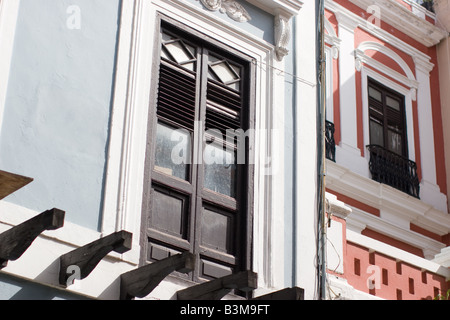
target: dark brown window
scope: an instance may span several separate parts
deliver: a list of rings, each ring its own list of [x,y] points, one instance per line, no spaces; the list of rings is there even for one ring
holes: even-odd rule
[[[162,20],[159,36],[159,57],[154,70],[158,77],[158,85],[154,89],[154,96],[150,118],[146,167],[144,206],[144,216],[147,221],[144,263],[159,260],[180,252],[189,251],[197,255],[196,270],[188,277],[193,280],[212,279],[250,268],[251,226],[251,185],[252,167],[248,162],[248,139],[235,137],[233,130],[241,129],[245,132],[251,128],[253,113],[252,108],[253,66],[250,58],[216,41],[178,24],[170,24]]]
[[[369,78],[368,93],[369,99],[370,145],[377,145],[406,158],[407,152],[404,97],[396,92]]]

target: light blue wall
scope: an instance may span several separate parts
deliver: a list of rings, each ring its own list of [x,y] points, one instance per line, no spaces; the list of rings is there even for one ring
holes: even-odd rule
[[[66,211],[66,220],[97,230],[99,226],[111,104],[120,0],[21,0],[3,121],[0,134],[0,169],[35,178],[34,182],[4,200],[39,211],[57,207]],[[67,12],[70,5],[76,5],[80,9],[81,29],[68,29],[67,20],[75,17],[73,11]]]
[[[222,19],[223,19],[239,28],[264,40],[270,43],[274,44],[274,17],[270,14],[256,7],[245,1],[237,0],[245,9],[249,13],[251,20],[247,22],[242,23],[235,21],[228,17],[226,13],[221,13],[220,11],[216,11],[212,12],[213,14]],[[199,0],[186,0],[208,12],[211,12],[202,5]]]
[[[86,297],[74,294],[67,291],[54,288],[34,283],[4,274],[0,274],[0,300],[89,300]]]

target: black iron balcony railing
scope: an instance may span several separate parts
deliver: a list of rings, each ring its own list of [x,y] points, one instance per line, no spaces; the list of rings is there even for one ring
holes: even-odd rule
[[[372,175],[373,180],[389,185],[414,197],[419,198],[419,179],[417,173],[417,167],[416,163],[410,160],[392,152],[378,145],[368,145],[367,147],[370,153],[369,169]]]
[[[334,136],[335,128],[333,123],[328,121],[326,121],[325,134],[325,146],[326,158],[334,162],[336,162],[335,157],[335,149],[336,151],[335,145],[335,141]]]

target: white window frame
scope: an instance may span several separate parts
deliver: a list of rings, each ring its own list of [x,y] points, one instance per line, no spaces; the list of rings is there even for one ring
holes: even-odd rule
[[[256,60],[255,127],[256,131],[254,148],[251,152],[254,160],[253,203],[253,254],[252,259],[253,271],[257,273],[259,288],[284,287],[284,250],[273,250],[284,246],[284,219],[275,217],[275,211],[283,213],[284,185],[282,150],[284,143],[284,99],[283,95],[274,96],[274,92],[284,92],[284,63],[277,60],[276,47],[236,27],[224,19],[220,19],[202,8],[180,0],[156,0],[150,1],[136,0],[134,4],[124,0],[122,11],[122,26],[120,30],[113,111],[105,190],[102,232],[106,234],[120,230],[126,230],[133,233],[133,248],[121,256],[124,260],[137,264],[140,258],[141,224],[141,217],[145,152],[147,140],[147,117],[151,87],[158,78],[151,74],[153,59],[155,53],[154,40],[157,14],[162,14],[199,31],[227,45],[231,46]],[[269,154],[273,165],[268,169],[264,160],[269,158]]]
[[[363,117],[363,137],[364,147],[370,144],[369,124],[368,87],[368,77],[370,77],[404,96],[405,100],[405,110],[408,152],[408,158],[413,161],[416,159],[414,134],[413,103],[416,99],[418,84],[413,73],[403,59],[393,51],[385,47],[378,43],[371,41],[367,41],[360,44],[358,48],[355,50],[356,66],[361,72],[361,93]],[[388,67],[376,60],[364,54],[364,52],[371,49],[383,53],[395,61],[403,70],[406,76]],[[364,156],[367,162],[369,162],[370,154],[364,148]],[[367,169],[367,177],[370,178],[370,174]],[[372,68],[367,67],[363,64],[366,64]],[[380,71],[373,71],[375,69]],[[390,80],[395,79],[396,81]]]

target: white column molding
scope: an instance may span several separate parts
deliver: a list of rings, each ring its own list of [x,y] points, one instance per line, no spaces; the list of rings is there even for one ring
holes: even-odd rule
[[[437,181],[436,163],[435,158],[436,153],[434,140],[431,91],[430,76],[430,72],[434,66],[432,63],[421,59],[415,58],[416,68],[416,76],[419,84],[417,92],[418,115],[419,131],[419,137],[421,152],[421,164],[422,180],[420,186],[420,195],[422,200],[433,205],[440,210],[447,211],[447,201],[445,196],[440,191]]]
[[[336,149],[336,157],[340,163],[348,167],[359,168],[367,167],[365,163],[361,163],[361,152],[357,145],[357,120],[356,116],[357,112],[356,95],[356,86],[355,77],[356,63],[354,53],[354,29],[358,26],[358,22],[350,16],[339,12],[334,12],[338,22],[338,33],[341,40],[339,48],[340,50],[339,54],[340,98],[341,139],[339,145]]]

